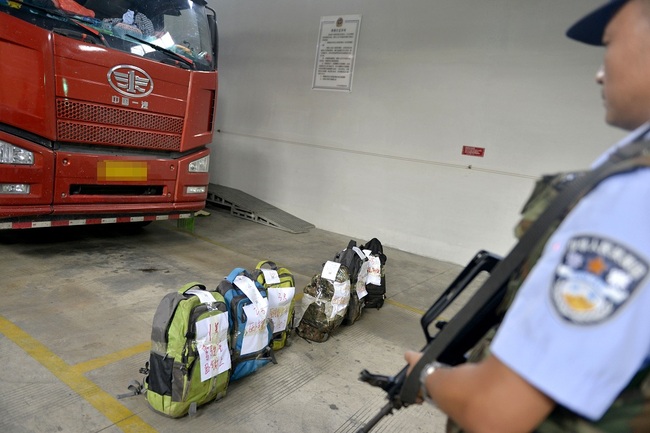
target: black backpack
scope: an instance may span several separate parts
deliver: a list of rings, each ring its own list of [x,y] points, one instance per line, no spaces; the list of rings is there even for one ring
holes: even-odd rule
[[[368,276],[366,286],[367,295],[364,297],[365,303],[365,307],[378,309],[382,307],[386,298],[386,290],[385,267],[387,259],[383,252],[383,248],[381,242],[376,238],[374,238],[359,248],[364,251],[370,251],[369,259],[370,263],[368,271]],[[379,269],[376,266],[378,260],[379,264]],[[378,276],[377,271],[380,271]]]
[[[356,241],[350,240],[346,249],[343,250],[336,254],[333,261],[340,263],[347,268],[350,278],[350,299],[347,311],[343,321],[343,325],[351,325],[358,320],[361,316],[365,301],[365,297],[360,299],[357,288],[357,284],[365,285],[365,270],[368,268],[366,263],[368,259],[359,247],[357,247]],[[362,275],[363,281],[359,281],[360,272]],[[363,286],[360,291],[363,291]]]

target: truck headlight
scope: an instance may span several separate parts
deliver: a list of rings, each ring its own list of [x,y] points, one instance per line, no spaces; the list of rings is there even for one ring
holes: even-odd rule
[[[208,172],[209,168],[209,163],[210,157],[208,156],[210,155],[206,156],[196,160],[189,163],[189,172],[203,173]]]
[[[0,163],[9,164],[34,165],[34,157],[33,153],[29,151],[0,140]]]
[[[186,190],[187,193],[190,194],[204,194],[206,191],[206,187],[204,186],[188,186]]]

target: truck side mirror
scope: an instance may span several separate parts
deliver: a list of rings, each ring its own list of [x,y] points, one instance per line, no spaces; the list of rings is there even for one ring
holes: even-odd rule
[[[214,64],[215,69],[218,69],[218,60],[219,44],[218,27],[216,17],[216,12],[212,9],[206,6],[206,8],[213,13],[207,15],[208,20],[208,24],[212,40],[212,44]]]

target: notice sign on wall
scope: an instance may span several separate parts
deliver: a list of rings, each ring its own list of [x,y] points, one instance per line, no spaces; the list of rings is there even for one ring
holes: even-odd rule
[[[318,46],[312,89],[351,91],[352,81],[361,19],[361,15],[347,15],[343,16],[331,16],[321,17]]]
[[[485,153],[485,148],[479,147],[467,146],[463,146],[462,149],[462,155],[474,156],[479,157],[484,157]]]

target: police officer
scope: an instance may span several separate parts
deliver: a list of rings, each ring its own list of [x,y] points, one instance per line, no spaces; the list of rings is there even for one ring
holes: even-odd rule
[[[490,347],[490,353],[482,361],[449,368],[433,363],[424,368],[421,375],[423,399],[430,400],[467,432],[650,432],[650,167],[641,169],[609,177],[579,201],[547,241],[539,259],[520,287]],[[614,148],[639,140],[650,140],[650,0],[616,0],[609,2],[582,18],[567,31],[567,36],[583,43],[605,46],[604,62],[595,78],[602,88],[607,123],[632,132]],[[421,353],[407,352],[404,357],[412,367],[420,359]],[[594,165],[599,165],[607,158],[605,154]]]

